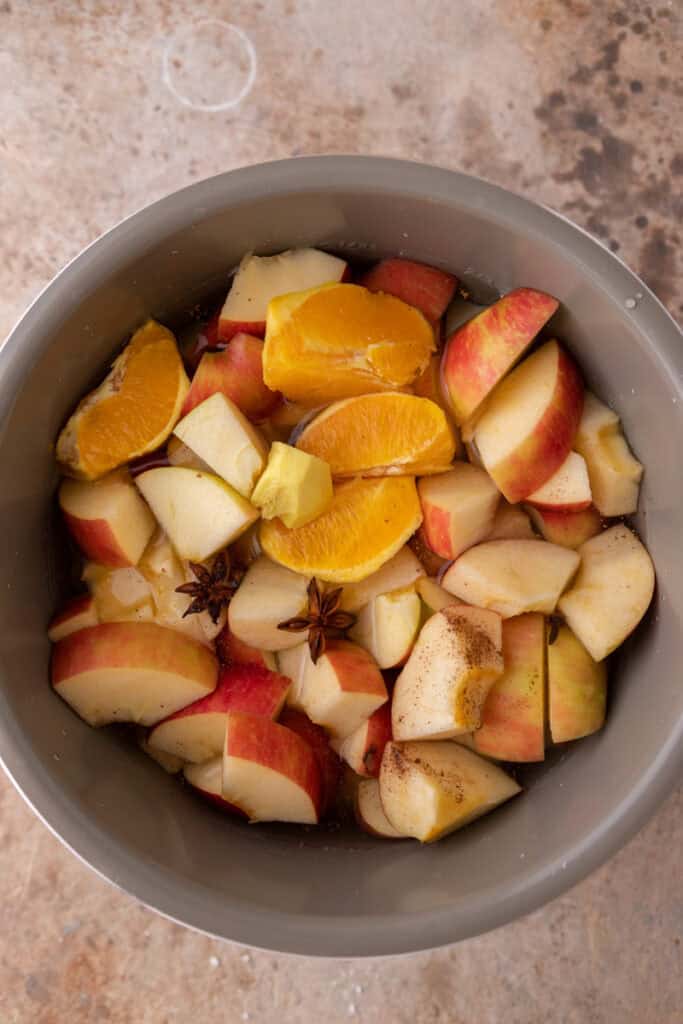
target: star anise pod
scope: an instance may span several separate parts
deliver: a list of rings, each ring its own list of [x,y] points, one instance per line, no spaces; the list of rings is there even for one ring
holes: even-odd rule
[[[225,552],[221,552],[216,557],[210,570],[198,563],[189,562],[189,567],[196,578],[196,582],[188,582],[176,588],[176,592],[190,596],[192,600],[182,617],[208,611],[213,623],[217,623],[223,607],[228,605],[239,585],[244,574],[243,570],[236,568],[231,569]]]
[[[279,629],[294,632],[306,632],[312,660],[315,664],[325,650],[328,639],[340,637],[356,622],[356,616],[339,608],[343,588],[340,587],[323,594],[315,576],[310,582],[308,588],[308,609],[306,615],[294,617],[277,625]]]

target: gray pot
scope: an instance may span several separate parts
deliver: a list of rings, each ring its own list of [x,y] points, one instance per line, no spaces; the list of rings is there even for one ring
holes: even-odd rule
[[[677,327],[653,295],[620,261],[563,218],[480,180],[418,164],[358,157],[330,157],[286,161],[232,172],[192,186],[141,211],[101,238],[66,268],[35,302],[0,353],[0,527],[2,562],[0,657],[0,754],[17,787],[56,835],[95,870],[151,907],[190,926],[258,947],[316,955],[376,955],[420,950],[472,936],[529,911],[562,892],[608,858],[642,825],[679,777],[683,760],[683,689],[680,678],[683,577],[681,566],[683,394],[683,348]],[[252,827],[228,820],[186,791],[115,732],[90,730],[49,690],[46,626],[58,596],[51,514],[56,477],[51,448],[58,429],[76,400],[97,378],[123,339],[149,314],[171,321],[203,296],[225,285],[228,271],[246,250],[273,251],[302,245],[320,245],[357,255],[406,254],[462,273],[503,290],[523,284],[548,290],[564,302],[556,330],[575,352],[594,390],[618,409],[646,474],[637,524],[658,569],[658,593],[653,612],[613,666],[608,724],[601,734],[554,752],[544,767],[525,773],[526,794],[452,838],[425,849],[413,842],[388,843],[355,833]]]

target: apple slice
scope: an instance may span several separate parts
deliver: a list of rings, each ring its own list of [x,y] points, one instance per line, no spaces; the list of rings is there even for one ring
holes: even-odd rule
[[[643,474],[643,466],[632,454],[622,432],[619,418],[615,412],[601,402],[592,393],[586,392],[584,406],[575,441],[575,449],[582,454],[587,464],[594,504],[603,516],[619,516],[634,513],[637,508],[640,482]]]
[[[90,562],[85,565],[81,579],[87,583],[93,597],[97,614],[97,622],[150,621],[154,618],[155,606],[151,588],[145,576],[135,567],[112,569]]]
[[[300,643],[296,646],[280,651],[277,656],[278,667],[280,672],[290,679],[291,683],[286,702],[289,707],[303,711],[302,696],[304,689],[306,674],[313,665],[308,642]]]
[[[301,706],[312,721],[324,727],[336,738],[343,738],[351,734],[380,706],[389,698],[383,678],[376,663],[370,654],[358,645],[342,640],[335,640],[327,645],[325,652],[305,673],[303,691],[300,698]]]
[[[535,539],[536,535],[530,522],[529,515],[518,505],[511,505],[505,499],[501,499],[496,512],[491,530],[485,540]]]
[[[321,782],[319,765],[309,744],[292,730],[261,716],[234,711],[227,714],[223,760],[222,793],[224,799],[240,808],[253,821],[276,821],[314,824],[318,823],[321,807]]]
[[[580,560],[577,553],[566,548],[540,540],[497,540],[488,541],[471,548],[458,558],[442,577],[442,584],[445,589],[467,603],[494,610],[505,618],[519,615],[528,611],[553,612],[561,595],[576,572]]]
[[[217,660],[204,646],[177,632],[152,623],[120,622],[101,624],[81,630],[59,641],[53,649],[51,675],[54,689],[89,725],[98,726],[117,721],[153,725],[169,714],[212,692],[217,684]]]
[[[450,560],[443,558],[435,553],[427,542],[423,527],[421,525],[407,543],[409,548],[414,554],[422,565],[423,570],[428,576],[439,577],[448,565]]]
[[[593,506],[577,511],[562,511],[542,510],[529,506],[528,511],[529,515],[544,539],[551,543],[574,549],[577,548],[587,540],[601,532],[602,528],[602,519],[597,509]]]
[[[403,664],[411,651],[419,628],[421,611],[421,603],[418,595],[415,591],[408,589],[378,596],[368,603],[358,615],[356,622],[349,632],[349,638],[368,651],[376,661],[380,669],[387,669]]]
[[[496,487],[486,472],[478,467],[464,462],[458,462],[450,471],[419,480],[418,488],[423,514],[422,531],[427,542],[434,552],[444,559],[452,559],[487,536],[492,527],[500,495]]]
[[[231,666],[220,670],[215,690],[210,694],[167,717],[154,727],[149,736],[149,743],[153,748],[165,751],[189,762],[200,762],[219,755],[223,749],[227,712],[236,711],[260,715],[273,719],[277,718],[283,706],[291,682],[286,677],[270,670],[252,664]]]
[[[273,562],[265,556],[260,556],[249,568],[238,590],[229,605],[228,618],[230,631],[244,643],[263,650],[279,651],[300,645],[302,641],[301,634],[279,629],[279,624],[304,612],[308,603],[307,589],[310,579]]]
[[[647,551],[636,535],[624,525],[616,525],[585,542],[578,550],[581,562],[579,571],[570,590],[559,600],[559,608],[573,631],[595,661],[600,661],[617,648],[639,623],[650,604],[654,590],[655,576],[652,561]]]
[[[248,815],[238,807],[223,798],[222,793],[223,758],[222,754],[202,763],[185,765],[183,772],[186,782],[202,797],[227,812],[244,818]]]
[[[492,684],[503,674],[503,664],[500,616],[494,612],[462,606],[446,606],[430,617],[424,625],[409,659],[395,683],[392,701],[392,733],[396,740],[448,738],[478,728],[484,703]]]
[[[142,751],[159,765],[168,774],[175,775],[182,771],[185,763],[182,759],[166,752],[150,747],[148,740],[148,730],[143,726],[136,726],[136,738],[138,746]]]
[[[168,467],[150,470],[137,478],[136,483],[181,558],[201,562],[233,541],[258,518],[258,511],[230,486],[217,476],[182,467]]]
[[[380,595],[414,586],[417,580],[426,575],[425,571],[419,560],[408,546],[403,546],[396,554],[377,570],[358,582],[347,584],[343,588],[340,605],[342,609],[353,613],[357,612]]]
[[[252,494],[252,501],[261,511],[262,517],[268,519],[279,517],[289,529],[293,529],[307,524],[327,510],[333,499],[332,475],[329,465],[320,458],[286,444],[276,441],[271,445],[267,465]]]
[[[519,785],[498,767],[458,743],[442,742],[390,742],[385,748],[379,778],[381,805],[391,825],[402,835],[411,836],[423,842],[432,842],[485,814],[520,791]]]
[[[264,439],[233,402],[223,394],[216,393],[197,406],[176,425],[174,433],[217,474],[245,498],[249,499],[258,478],[265,468],[269,448]]]
[[[553,742],[560,743],[585,737],[599,730],[604,724],[606,707],[607,671],[605,663],[595,661],[567,625],[561,625],[554,639],[548,641],[547,656],[549,724]]]
[[[532,762],[544,760],[545,700],[545,669],[546,629],[544,616],[538,613],[527,613],[504,621],[502,625],[504,672],[490,689],[482,711],[481,726],[473,734],[474,749],[480,754],[508,762]]]
[[[204,472],[211,472],[211,467],[201,459],[183,442],[177,436],[171,436],[168,441],[166,449],[167,464],[173,466],[179,466],[198,470]],[[144,468],[159,468],[160,462],[158,465],[150,466]]]
[[[428,612],[432,614],[450,605],[462,605],[462,602],[439,585],[437,581],[428,577],[419,579],[416,585],[417,591]]]
[[[359,776],[378,777],[384,746],[392,739],[391,726],[391,705],[387,702],[380,707],[350,735],[341,740],[332,740],[332,745],[339,755]]]
[[[256,256],[248,253],[241,262],[219,316],[218,337],[227,341],[240,332],[246,332],[263,338],[265,331],[266,312],[269,302],[276,296],[311,288],[330,282],[340,282],[345,276],[348,267],[345,261],[320,250],[309,248],[302,248],[283,252],[273,256]]]
[[[395,839],[406,838],[392,826],[385,814],[381,803],[379,781],[375,778],[361,780],[356,791],[355,807],[356,819],[360,828],[374,836]]]
[[[277,666],[275,655],[270,652],[261,650],[244,643],[230,631],[229,625],[226,623],[215,639],[215,645],[216,653],[220,663],[225,666],[240,665],[253,665],[276,672]]]
[[[543,326],[558,308],[558,301],[548,294],[529,288],[518,288],[507,294],[454,331],[448,339],[442,365],[442,377],[444,389],[457,423],[462,424],[474,414],[499,382],[523,354]]]
[[[103,565],[115,568],[136,565],[155,529],[154,517],[140,496],[126,471],[116,471],[94,482],[89,482],[67,479],[62,482],[59,492],[59,503],[69,530],[86,557]]]
[[[259,421],[270,415],[282,400],[278,392],[271,391],[264,383],[262,358],[263,341],[246,333],[237,333],[227,347],[219,351],[205,352],[201,357],[182,410],[183,417],[215,393],[222,393],[228,398],[252,421]]]
[[[302,712],[286,707],[280,716],[279,723],[295,732],[311,747],[320,769],[321,787],[321,803],[320,818],[324,817],[336,808],[342,780],[343,765],[340,759],[332,748],[325,730],[320,726],[314,723]]]
[[[157,624],[177,630],[204,644],[210,643],[221,631],[227,618],[227,612],[223,609],[215,625],[207,611],[186,616],[191,599],[188,595],[177,592],[177,588],[189,582],[196,582],[196,578],[188,563],[179,558],[164,531],[159,528],[140,561],[138,568],[150,587],[153,606],[152,617]],[[206,568],[211,568],[210,559],[203,563]]]
[[[540,509],[559,512],[578,511],[588,508],[591,503],[591,491],[586,463],[582,456],[572,450],[559,468],[546,482],[543,486],[528,496],[527,503]]]
[[[50,641],[54,643],[79,630],[87,627],[97,625],[99,621],[94,598],[91,593],[86,593],[73,598],[67,602],[53,618],[49,624],[47,634]]]
[[[452,299],[457,285],[457,279],[454,275],[425,264],[400,258],[386,258],[362,276],[359,283],[372,292],[385,292],[420,310],[429,321],[434,322],[441,318]]]
[[[476,424],[474,438],[482,463],[509,502],[514,503],[526,498],[545,484],[560,467],[571,451],[581,415],[583,400],[583,384],[575,363],[556,341],[550,341],[524,360],[495,390]]]

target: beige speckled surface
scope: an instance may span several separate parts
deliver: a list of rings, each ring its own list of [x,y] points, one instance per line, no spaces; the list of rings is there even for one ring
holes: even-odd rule
[[[600,237],[641,273],[677,317],[683,313],[681,250],[683,147],[681,128],[683,11],[679,2],[626,0],[423,0],[343,0],[235,0],[109,0],[6,0],[0,3],[0,250],[0,336],[65,260],[124,215],[179,186],[230,167],[296,153],[367,152],[413,157],[477,173],[560,209]],[[674,794],[643,832],[606,867],[554,904],[513,925],[448,950],[380,963],[322,963],[254,953],[206,939],[158,918],[89,873],[44,829],[4,779],[0,780],[0,901],[5,922],[0,947],[0,1024],[78,1024],[95,1021],[134,1024],[294,1021],[439,1022],[603,1024],[678,1024],[683,1018],[683,970],[680,935],[683,924],[683,793]]]

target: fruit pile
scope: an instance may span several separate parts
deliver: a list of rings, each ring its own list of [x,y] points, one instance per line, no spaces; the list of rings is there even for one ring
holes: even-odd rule
[[[51,622],[53,688],[88,724],[133,723],[141,749],[225,811],[256,821],[316,822],[336,813],[351,792],[359,825],[376,836],[433,841],[492,809],[521,790],[509,766],[544,759],[547,744],[575,740],[600,730],[606,714],[606,658],[636,627],[651,602],[655,576],[648,552],[622,518],[636,511],[642,467],[629,450],[615,412],[586,390],[577,364],[546,326],[559,306],[554,297],[520,287],[486,308],[468,305],[452,274],[410,261],[391,258],[360,272],[321,250],[300,249],[269,257],[245,256],[219,313],[198,329],[182,355],[170,330],[151,320],[133,335],[102,384],[80,402],[58,439],[57,456],[64,475],[58,496],[65,523],[83,555],[85,592],[72,599]]]

